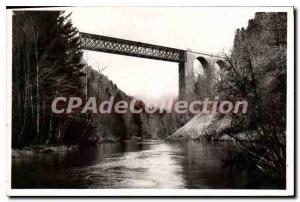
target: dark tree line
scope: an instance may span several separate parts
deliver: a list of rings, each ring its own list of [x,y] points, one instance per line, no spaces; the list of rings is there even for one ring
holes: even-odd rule
[[[14,11],[13,16],[13,28],[12,32],[13,44],[12,56],[13,54],[12,71],[12,146],[21,148],[32,144],[55,143],[62,143],[68,130],[74,121],[82,122],[81,117],[71,116],[57,116],[51,112],[51,103],[54,97],[59,96],[64,96],[79,95],[83,93],[82,88],[83,84],[81,79],[84,75],[83,70],[84,65],[81,60],[82,56],[82,52],[80,48],[80,43],[77,30],[73,26],[69,16],[59,11]]]
[[[226,58],[227,65],[223,67],[221,80],[218,84],[217,88],[222,98],[233,101],[241,100],[247,100],[249,105],[247,114],[239,114],[234,117],[233,126],[234,130],[229,134],[244,148],[243,152],[246,166],[254,166],[254,168],[275,178],[280,180],[283,185],[285,182],[286,160],[286,99],[287,57],[287,13],[256,13],[255,18],[250,20],[247,28],[238,29],[236,32],[232,54]],[[242,141],[234,134],[243,131],[248,141]]]

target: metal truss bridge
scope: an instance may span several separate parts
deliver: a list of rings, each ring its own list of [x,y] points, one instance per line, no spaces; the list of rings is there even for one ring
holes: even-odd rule
[[[79,34],[83,49],[88,50],[103,52],[115,54],[145,58],[160,60],[174,62],[178,62],[178,63],[186,61],[185,54],[185,50],[178,49],[145,43],[127,40],[115,38],[111,37],[80,32]]]

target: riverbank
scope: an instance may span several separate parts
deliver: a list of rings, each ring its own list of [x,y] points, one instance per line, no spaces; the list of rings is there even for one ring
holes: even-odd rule
[[[221,141],[237,141],[235,140],[244,141],[254,141],[260,136],[257,132],[253,130],[238,132],[237,130],[234,134],[234,139],[232,136],[233,130],[234,132],[236,127],[231,115],[213,114],[198,114],[189,121],[184,125],[173,133],[166,137],[164,140],[172,142],[175,141],[199,140],[206,140],[210,142]]]
[[[231,116],[227,115],[215,114],[199,114],[195,116],[188,122],[165,139],[165,140],[170,141],[182,141],[190,139],[195,140],[204,139],[213,141],[216,140],[228,140],[230,139],[224,132],[232,127],[232,120]]]
[[[12,154],[12,158],[25,158],[30,157],[35,154],[42,153],[49,153],[60,152],[73,151],[78,149],[78,146],[76,145],[69,146],[63,145],[58,146],[40,145],[33,145],[35,146],[27,147],[26,147],[22,149],[12,149],[11,156]]]
[[[33,156],[34,154],[45,153],[65,152],[70,151],[78,150],[80,146],[76,145],[73,145],[69,146],[65,145],[61,145],[57,146],[53,145],[34,145],[32,146],[26,147],[22,149],[12,149],[12,150],[11,154],[13,159],[21,158],[25,158]],[[104,138],[101,138],[101,141],[92,140],[91,139],[87,147],[105,143],[111,143],[122,142],[121,140],[118,140],[112,137],[108,137]],[[143,140],[142,139],[141,137],[134,136],[127,140],[123,140],[123,142],[139,142]]]

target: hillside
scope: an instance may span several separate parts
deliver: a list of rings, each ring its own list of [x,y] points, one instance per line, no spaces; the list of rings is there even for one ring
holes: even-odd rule
[[[174,114],[169,114],[165,113],[161,114],[156,113],[152,114],[149,114],[145,112],[138,114],[134,114],[128,111],[127,113],[123,114],[112,113],[106,114],[99,114],[93,115],[90,125],[90,129],[86,134],[82,141],[88,143],[97,143],[105,141],[112,141],[149,138],[160,139],[165,137],[175,131],[178,127],[178,117]],[[85,71],[86,71],[87,75],[83,83],[86,83],[86,94],[90,97],[97,97],[99,101],[109,100],[111,96],[115,97],[115,100],[121,101],[122,100],[129,102],[134,98],[128,95],[117,87],[108,77],[88,66]],[[142,109],[147,106],[140,100],[138,100],[136,106],[137,109]]]
[[[177,140],[194,139],[192,140],[201,139],[207,139],[207,138],[211,139],[216,138],[220,138],[221,137],[226,139],[226,134],[223,132],[231,128],[231,117],[229,116],[221,116],[217,114],[198,114],[183,126],[180,128],[175,132],[165,139],[168,140]]]

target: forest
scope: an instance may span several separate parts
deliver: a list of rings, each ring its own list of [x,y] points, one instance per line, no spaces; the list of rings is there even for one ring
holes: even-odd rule
[[[216,84],[216,90],[221,97],[229,100],[242,99],[248,101],[250,108],[246,114],[241,114],[232,117],[231,127],[225,133],[235,140],[237,145],[242,146],[242,150],[236,154],[230,155],[228,159],[231,163],[238,164],[271,177],[276,180],[283,186],[285,186],[286,167],[286,116],[287,56],[287,13],[263,13],[257,12],[254,19],[249,20],[247,28],[242,28],[237,30],[235,36],[233,49],[231,55],[225,57],[227,63],[221,76],[221,81]],[[235,134],[243,132],[243,140]]]

